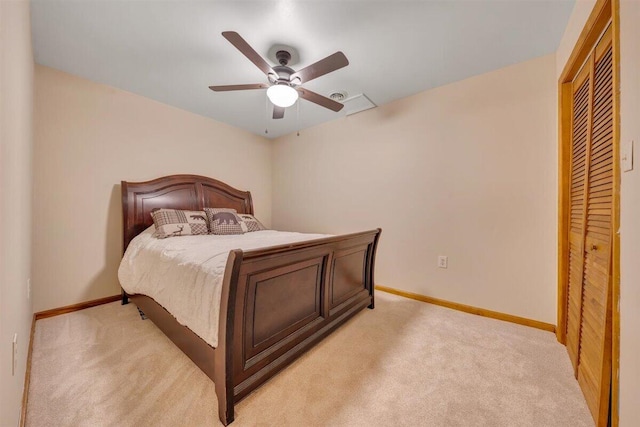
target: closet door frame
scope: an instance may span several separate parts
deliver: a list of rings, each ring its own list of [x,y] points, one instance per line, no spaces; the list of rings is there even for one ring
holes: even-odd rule
[[[619,141],[620,115],[619,101],[620,97],[619,70],[619,0],[597,0],[593,9],[564,68],[558,83],[559,105],[558,135],[559,139],[558,220],[558,315],[556,333],[558,341],[566,345],[566,333],[568,294],[569,220],[572,121],[572,103],[573,99],[572,82],[589,56],[593,48],[609,24],[612,26],[613,78],[613,196],[612,219],[612,290],[612,367],[611,390],[611,425],[615,427],[619,425],[619,340],[620,322],[619,307],[620,273],[620,238],[619,234],[620,214],[620,186]]]

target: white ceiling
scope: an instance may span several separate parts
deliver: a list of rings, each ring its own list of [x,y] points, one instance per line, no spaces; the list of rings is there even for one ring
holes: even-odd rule
[[[346,108],[338,114],[303,100],[299,102],[299,121],[295,106],[288,108],[282,120],[271,120],[271,106],[267,106],[265,90],[215,93],[208,89],[209,85],[217,85],[267,82],[265,75],[220,35],[223,30],[237,31],[265,59],[274,43],[292,46],[298,50],[300,61],[291,68],[300,69],[339,50],[344,52],[350,62],[349,66],[305,84],[307,88],[326,96],[339,89],[350,95],[364,94],[379,105],[438,86],[554,52],[558,45],[575,0],[516,0],[372,1],[298,1],[290,0],[266,1],[32,0],[32,28],[35,59],[37,63],[132,92],[263,135],[272,138],[344,116]]]

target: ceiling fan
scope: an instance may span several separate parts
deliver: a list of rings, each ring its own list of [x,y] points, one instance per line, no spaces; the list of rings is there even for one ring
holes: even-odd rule
[[[238,33],[231,31],[226,31],[221,34],[254,64],[267,75],[269,84],[265,83],[215,86],[208,86],[212,90],[217,92],[226,91],[262,89],[267,87],[267,96],[274,105],[273,114],[273,119],[280,119],[284,117],[285,108],[294,104],[299,97],[336,112],[340,111],[344,105],[331,99],[299,86],[319,77],[349,65],[346,55],[339,51],[317,62],[297,71],[287,66],[292,54],[282,49],[275,54],[280,64],[272,68]]]

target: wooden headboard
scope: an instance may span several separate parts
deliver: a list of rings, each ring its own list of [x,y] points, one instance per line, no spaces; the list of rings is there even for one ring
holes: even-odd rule
[[[132,239],[151,225],[153,221],[150,214],[153,209],[162,208],[193,210],[201,210],[205,207],[231,208],[236,209],[238,213],[254,214],[252,200],[250,192],[238,190],[220,181],[206,177],[194,175],[171,175],[144,182],[121,182],[122,194],[124,252]]]

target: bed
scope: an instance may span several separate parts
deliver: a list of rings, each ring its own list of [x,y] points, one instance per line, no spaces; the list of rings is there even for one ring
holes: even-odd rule
[[[152,298],[141,293],[131,294],[122,291],[122,304],[131,300],[215,383],[220,420],[225,426],[234,421],[234,405],[365,307],[374,309],[374,269],[376,249],[381,229],[357,233],[328,237],[248,250],[234,249],[229,251],[222,278],[216,347],[211,345],[187,327],[179,323],[174,316]],[[145,182],[122,182],[123,228],[124,252],[133,239],[153,224],[151,211],[157,208],[200,210],[206,207],[231,208],[240,213],[254,215],[251,192],[238,190],[218,180],[196,175],[172,175]],[[186,238],[173,237],[166,240]]]

